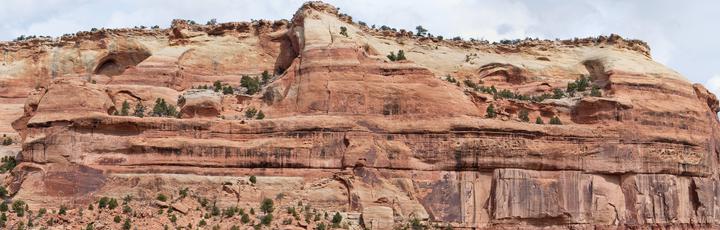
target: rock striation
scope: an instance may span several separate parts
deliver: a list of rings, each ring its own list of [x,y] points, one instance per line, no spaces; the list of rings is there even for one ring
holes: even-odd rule
[[[161,229],[165,226],[243,226],[264,222],[268,214],[259,212],[262,199],[275,200],[274,219],[266,223],[266,228],[313,229],[321,225],[373,229],[415,227],[473,229],[513,229],[720,228],[719,176],[720,134],[718,98],[700,85],[693,85],[676,72],[652,60],[646,43],[616,36],[558,41],[530,40],[501,44],[418,37],[409,32],[368,27],[322,2],[307,2],[288,20],[197,25],[184,20],[174,20],[170,29],[124,29],[84,32],[54,40],[40,39],[0,44],[4,53],[0,60],[0,131],[18,139],[7,148],[17,152],[18,166],[5,175],[4,184],[13,199],[26,202],[30,210],[70,208],[70,215],[50,214],[34,219],[39,224],[79,228],[90,225],[119,229],[127,220],[140,229]],[[129,198],[122,206],[135,211],[82,209],[96,204],[100,197]],[[389,60],[386,55],[402,50],[407,60]],[[234,210],[254,208],[247,222]],[[7,223],[14,226],[24,219],[11,214]],[[157,202],[160,193],[170,198]]]

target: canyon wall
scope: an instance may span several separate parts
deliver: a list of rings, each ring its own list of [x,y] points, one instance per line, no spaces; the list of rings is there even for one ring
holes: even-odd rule
[[[720,145],[717,98],[712,93],[651,59],[649,48],[642,42],[613,36],[562,41],[527,40],[514,44],[491,44],[414,36],[411,32],[374,29],[356,22],[324,2],[306,2],[290,20],[196,25],[177,19],[169,29],[124,29],[84,32],[54,40],[40,39],[0,44],[4,54],[0,60],[0,130],[18,143],[3,148],[10,155],[17,151],[18,164],[3,180],[14,200],[23,200],[32,208],[84,208],[101,197],[134,197],[132,221],[141,229],[162,229],[163,225],[184,226],[197,223],[205,213],[202,198],[212,198],[218,207],[256,208],[264,197],[276,200],[275,220],[268,228],[309,229],[331,222],[334,213],[341,215],[343,228],[389,229],[421,225],[428,228],[507,229],[566,228],[570,229],[665,228],[714,228],[720,226],[720,185],[717,168]],[[122,224],[111,220],[118,211],[69,216],[47,215],[38,224],[58,217],[64,226],[101,225],[114,230]],[[178,116],[153,117],[151,112],[160,99],[177,108]],[[241,84],[242,76],[259,77],[267,70],[258,93]],[[241,221],[238,216],[229,219],[203,218],[226,229]],[[173,223],[155,209],[176,209],[183,214]],[[147,108],[143,117],[122,115],[125,102],[133,115],[140,104]],[[288,208],[298,206],[304,214],[321,218],[293,218]],[[215,81],[234,89],[232,93],[212,92]],[[407,60],[389,61],[386,55],[402,50]],[[172,200],[161,204],[153,201],[159,193],[171,194]],[[584,84],[578,79],[587,79],[585,89],[570,90],[568,83]],[[190,188],[190,197],[176,195],[181,188]],[[16,223],[23,218],[11,217],[9,223]]]

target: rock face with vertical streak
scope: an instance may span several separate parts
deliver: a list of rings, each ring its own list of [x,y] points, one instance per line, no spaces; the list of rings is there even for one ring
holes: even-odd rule
[[[30,209],[67,207],[71,215],[47,214],[33,222],[41,226],[52,222],[75,230],[91,224],[115,229],[124,224],[111,221],[126,206],[134,211],[130,219],[138,229],[161,229],[166,226],[208,225],[228,228],[243,223],[234,208],[257,212],[248,216],[254,224],[261,221],[259,202],[268,197],[276,204],[270,229],[302,229],[335,225],[352,229],[384,229],[425,226],[465,229],[511,229],[720,228],[720,210],[718,98],[700,85],[693,85],[676,72],[653,61],[646,43],[614,36],[558,41],[527,40],[509,44],[445,40],[435,37],[418,37],[411,32],[369,28],[325,3],[310,2],[303,4],[291,20],[240,22],[200,25],[176,19],[170,29],[122,29],[81,32],[55,40],[40,39],[1,43],[0,103],[0,132],[13,138],[13,144],[0,147],[3,155],[15,155],[19,164],[2,178],[13,200],[24,200]],[[102,197],[121,199],[129,195],[132,199],[115,211],[82,210]],[[153,201],[161,194],[168,197],[162,204],[181,212],[158,214],[162,208]],[[406,60],[390,60],[385,56],[403,50]],[[9,227],[22,220],[10,214]],[[342,221],[333,224],[335,213]]]

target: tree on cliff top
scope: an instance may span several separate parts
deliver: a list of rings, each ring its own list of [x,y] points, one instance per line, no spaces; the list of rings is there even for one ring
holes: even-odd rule
[[[423,27],[420,25],[419,25],[415,28],[417,32],[416,36],[417,35],[418,36],[425,36],[428,30]]]

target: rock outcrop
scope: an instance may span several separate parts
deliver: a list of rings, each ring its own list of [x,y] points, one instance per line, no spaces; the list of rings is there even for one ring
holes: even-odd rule
[[[265,221],[268,228],[307,229],[322,225],[351,228],[386,229],[408,226],[449,227],[464,229],[514,229],[565,228],[569,229],[662,228],[720,228],[720,198],[718,98],[700,85],[694,85],[675,72],[653,61],[645,43],[616,36],[560,41],[527,40],[504,45],[413,36],[404,31],[381,30],[354,23],[350,17],[321,2],[307,2],[297,11],[292,20],[195,25],[184,20],[174,20],[170,29],[104,30],[80,33],[57,40],[36,40],[0,44],[5,53],[0,60],[0,100],[9,105],[0,107],[0,131],[17,137],[19,144],[11,144],[19,163],[3,180],[13,199],[26,202],[30,210],[70,208],[67,215],[52,213],[35,219],[36,226],[48,223],[77,229],[91,224],[116,230],[127,220],[140,229],[161,229],[165,226],[248,226]],[[88,210],[100,197],[129,198],[118,209]],[[273,221],[258,208],[264,199],[274,200]],[[403,50],[407,60],[389,60],[385,55]],[[16,225],[22,219],[11,214],[7,224]]]

